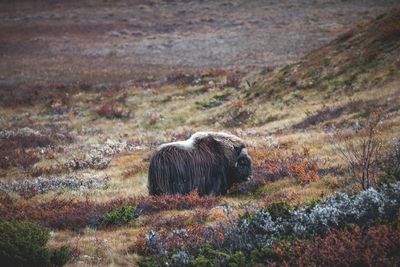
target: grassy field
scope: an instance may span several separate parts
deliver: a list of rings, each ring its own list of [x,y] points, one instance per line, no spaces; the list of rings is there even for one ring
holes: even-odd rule
[[[400,148],[400,12],[395,10],[358,22],[331,41],[279,67],[252,68],[248,71],[218,67],[171,74],[165,79],[120,85],[96,86],[91,83],[60,83],[19,87],[15,90],[2,90],[0,104],[0,218],[7,220],[32,220],[50,229],[49,248],[69,247],[72,255],[66,266],[134,266],[146,259],[153,259],[153,265],[166,260],[153,257],[159,254],[167,258],[177,251],[192,251],[207,244],[220,244],[230,239],[226,229],[240,219],[282,202],[291,209],[315,205],[338,191],[353,195],[365,189],[360,179],[365,169],[349,168],[349,157],[361,155],[359,146],[371,141],[373,147],[368,186],[379,187],[385,174],[382,163],[395,147]],[[230,132],[242,138],[248,145],[254,168],[252,181],[236,185],[224,196],[200,197],[194,193],[187,196],[147,196],[147,171],[152,151],[162,143],[185,139],[195,132],[205,130]],[[351,265],[355,262],[318,262],[318,254],[300,262],[293,259],[318,248],[327,258],[330,239],[339,244],[357,244],[346,252],[360,256],[359,263],[375,265],[399,262],[399,254],[389,254],[399,248],[398,239],[388,238],[389,232],[399,235],[398,213],[393,225],[375,223],[363,232],[356,223],[317,236],[286,239],[276,245],[272,256],[263,250],[260,266],[271,264],[279,256],[278,264]],[[225,259],[221,265],[241,266],[241,252],[230,256],[208,254],[203,249],[203,257]],[[383,258],[381,262],[368,261],[362,250],[373,250],[385,243],[380,254],[372,255]],[[197,256],[192,266],[208,266],[205,260]],[[156,232],[158,245],[152,244],[149,235]],[[374,242],[362,243],[363,234],[368,235]],[[285,206],[278,206],[278,215],[284,217]],[[253,257],[256,253],[243,251],[243,257]],[[287,247],[293,248],[293,255],[287,255]],[[180,236],[175,233],[183,229],[186,235]]]

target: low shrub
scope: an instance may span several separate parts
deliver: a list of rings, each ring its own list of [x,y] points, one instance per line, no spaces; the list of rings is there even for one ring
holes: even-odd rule
[[[307,149],[300,153],[295,152],[288,155],[278,150],[266,152],[259,152],[254,161],[254,178],[258,180],[269,181],[273,181],[285,177],[293,177],[299,183],[303,185],[316,180],[320,179],[318,172],[319,172],[318,161],[311,157]]]
[[[379,191],[371,188],[358,194],[352,198],[343,193],[339,193],[319,203],[306,207],[290,210],[290,214],[285,218],[280,217],[274,220],[270,213],[267,209],[262,209],[251,216],[241,220],[238,224],[228,228],[225,234],[224,246],[232,251],[242,250],[250,252],[252,249],[270,247],[275,243],[283,238],[293,236],[301,238],[311,238],[318,235],[323,235],[327,233],[332,229],[342,227],[347,224],[371,225],[378,220],[385,221],[393,221],[399,216],[400,198],[400,183],[396,183],[389,186],[385,186]],[[275,208],[270,211],[274,212]]]
[[[270,182],[278,180],[285,177],[292,177],[298,184],[305,185],[309,183],[320,179],[319,174],[321,171],[317,160],[311,157],[307,149],[300,153],[295,152],[288,154],[278,149],[261,149],[256,151],[251,151],[250,155],[253,160],[253,176],[248,182],[235,184],[229,191],[229,194],[233,195],[238,194],[245,194],[249,195],[253,193],[262,186]]]
[[[29,193],[33,192],[43,194],[47,193],[50,191],[64,189],[79,190],[83,190],[93,188],[101,188],[107,184],[109,180],[109,177],[90,177],[86,176],[82,177],[77,177],[73,175],[66,175],[64,176],[60,176],[40,177],[33,179],[29,179],[20,181],[16,181],[5,183],[0,182],[0,192],[3,193],[17,192],[21,194]]]
[[[123,152],[130,152],[133,148],[135,146],[124,141],[119,141],[115,140],[107,139],[105,143],[91,145],[89,152],[82,157],[75,157],[66,163],[66,168],[73,170],[78,170],[87,168],[96,169],[104,169],[108,167],[112,160],[113,156]]]
[[[120,225],[129,223],[134,217],[135,214],[137,210],[136,207],[134,207],[130,205],[125,205],[120,208],[116,209],[115,209],[103,215],[102,222],[102,224],[109,225]]]
[[[343,131],[336,132],[332,141],[338,154],[347,165],[351,182],[356,182],[363,190],[377,185],[379,174],[379,167],[383,153],[384,141],[381,134],[383,129],[381,122],[383,120],[384,114],[380,109],[367,115],[364,127],[356,128],[354,133]]]
[[[72,142],[73,138],[67,129],[51,125],[47,128],[40,132],[26,127],[13,130],[6,130],[0,131],[0,168],[7,168],[11,167],[28,168],[40,160],[38,148],[46,148],[53,147],[58,143],[65,143]]]
[[[160,256],[153,256],[152,258],[146,259],[139,263],[139,266],[142,267],[158,267],[165,266],[167,262],[169,264],[168,259],[164,258],[166,257]]]
[[[131,114],[130,110],[123,106],[122,104],[116,102],[114,103],[106,103],[101,105],[96,109],[96,113],[100,116],[109,119],[120,118],[118,119],[125,118],[129,118]]]
[[[50,236],[48,230],[35,223],[25,222],[13,222],[0,220],[0,262],[6,266],[62,266],[67,263],[70,258],[69,248],[65,247],[51,251],[46,246]]]
[[[72,228],[74,229],[87,226],[99,226],[103,215],[125,205],[130,205],[137,208],[139,213],[151,213],[168,210],[181,210],[199,208],[209,208],[214,206],[221,202],[221,197],[206,196],[201,197],[195,192],[188,195],[141,196],[135,197],[114,199],[107,202],[100,202],[89,200],[63,199],[56,197],[46,201],[29,200],[29,201],[21,199],[15,200],[8,197],[0,198],[0,217],[9,220],[31,220],[53,228]]]
[[[169,257],[163,256],[154,256],[141,263],[140,267],[141,266],[182,266],[203,267],[224,266],[237,267],[248,266],[246,261],[246,257],[243,253],[239,251],[231,254],[224,251],[212,248],[210,245],[206,244],[201,249],[199,255],[194,257],[184,251],[179,250],[174,253]]]
[[[278,219],[279,218],[285,219],[289,219],[291,215],[291,213],[292,207],[288,204],[285,202],[274,202],[276,203],[271,203],[266,209],[266,210],[274,221]]]
[[[398,266],[400,263],[400,256],[399,252],[400,244],[400,227],[398,223],[394,225],[377,225],[366,229],[359,226],[351,226],[343,230],[334,230],[325,236],[319,236],[312,240],[299,240],[291,241],[275,246],[273,250],[278,256],[278,262],[285,262],[291,266]]]
[[[72,255],[71,251],[69,247],[63,246],[63,247],[50,251],[50,262],[51,262],[53,266],[63,266],[71,259]]]
[[[295,178],[301,185],[304,185],[309,183],[320,179],[319,175],[318,174],[318,168],[317,164],[307,159],[302,160],[304,161],[298,162],[289,162],[289,167],[291,176]]]
[[[257,266],[258,264],[315,266],[349,266],[353,264],[381,265],[388,266],[399,262],[398,252],[399,232],[398,223],[392,228],[385,228],[375,231],[375,227],[380,227],[379,222],[395,222],[399,219],[400,195],[400,182],[384,186],[378,191],[371,188],[351,197],[343,193],[339,193],[320,202],[314,201],[308,206],[300,208],[293,208],[283,203],[274,204],[253,214],[248,213],[237,222],[230,222],[212,227],[194,229],[189,227],[176,229],[150,229],[140,238],[142,251],[134,251],[148,255],[155,255],[164,262],[172,266],[236,266]],[[369,253],[380,243],[382,247],[377,252]],[[395,231],[393,238],[387,238],[390,231]],[[354,253],[358,253],[357,257],[348,260]],[[365,229],[373,229],[364,236]],[[313,255],[309,260],[305,256],[309,254]],[[350,247],[350,251],[343,251],[346,247]],[[355,228],[345,229],[352,224]],[[301,241],[306,239],[315,241]],[[359,252],[364,248],[366,252]]]
[[[16,167],[26,169],[32,166],[41,159],[40,158],[40,157],[36,151],[32,150],[24,150],[20,149],[10,150],[4,149],[4,147],[0,145],[0,168],[4,168],[3,169],[12,167]]]
[[[46,245],[49,238],[49,233],[45,228],[33,223],[16,223],[4,221],[0,221],[0,231],[1,235],[0,242],[0,254],[1,262],[7,266],[50,266],[50,255]]]
[[[177,250],[181,250],[188,251],[201,248],[204,244],[209,243],[217,244],[222,242],[224,238],[223,227],[215,227],[198,224],[194,224],[181,228],[177,228],[171,229],[162,227],[153,229],[146,228],[139,234],[135,243],[129,249],[130,251],[144,255],[155,255],[160,254],[164,255]]]
[[[240,267],[246,265],[246,258],[244,254],[240,251],[231,254],[211,248],[210,246],[206,246],[202,248],[201,254],[194,259],[190,264],[195,267],[208,266],[212,267],[213,266],[223,266]]]
[[[255,266],[259,265],[263,263],[270,263],[278,261],[280,261],[280,258],[276,252],[271,248],[263,248],[259,249],[256,249],[252,250],[249,257],[250,259],[250,264],[251,266]]]

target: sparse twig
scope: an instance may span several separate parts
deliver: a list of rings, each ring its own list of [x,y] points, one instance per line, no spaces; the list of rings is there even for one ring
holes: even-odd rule
[[[364,190],[376,184],[376,177],[378,170],[379,161],[381,156],[381,149],[383,146],[383,141],[379,135],[380,129],[378,128],[382,118],[383,112],[378,112],[371,115],[366,122],[366,126],[356,133],[360,140],[352,140],[352,136],[345,135],[342,131],[335,135],[335,147],[338,154],[347,164],[348,167],[353,178],[359,181],[362,189]],[[345,142],[344,146],[340,146],[337,142],[337,140]]]

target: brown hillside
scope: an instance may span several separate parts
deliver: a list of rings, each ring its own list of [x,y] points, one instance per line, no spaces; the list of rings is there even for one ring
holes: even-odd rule
[[[291,91],[296,91],[310,89],[323,90],[329,94],[334,94],[346,92],[353,92],[381,85],[391,80],[399,78],[400,62],[400,10],[396,10],[377,17],[371,22],[358,25],[322,48],[314,50],[300,60],[263,77],[251,87],[248,95],[251,99],[261,96],[261,100],[274,96],[284,95]]]

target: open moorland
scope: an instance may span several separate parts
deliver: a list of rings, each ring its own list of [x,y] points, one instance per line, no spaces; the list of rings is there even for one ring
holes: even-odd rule
[[[400,187],[400,6],[393,1],[322,1],[247,1],[231,1],[40,1],[2,1],[0,8],[0,235],[0,259],[10,266],[256,266],[395,266],[400,264],[400,232],[399,223]],[[253,161],[253,176],[250,181],[235,185],[225,196],[174,195],[148,196],[147,175],[151,153],[162,143],[186,139],[197,131],[222,131],[237,135],[245,141]],[[18,239],[24,240],[13,246],[8,245]]]

